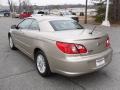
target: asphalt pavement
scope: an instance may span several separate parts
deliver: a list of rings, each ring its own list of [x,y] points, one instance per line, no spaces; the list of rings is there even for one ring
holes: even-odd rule
[[[111,46],[112,46],[114,51],[113,54],[113,61],[108,66],[104,68],[99,71],[85,75],[84,75],[77,77],[66,77],[61,75],[55,74],[54,74],[50,77],[44,78],[39,75],[35,68],[34,62],[29,58],[21,52],[18,50],[14,51],[9,48],[7,34],[11,25],[13,24],[17,24],[20,20],[18,19],[6,18],[2,18],[1,16],[0,21],[0,90],[120,90],[120,28],[119,26],[115,26],[109,27],[111,28],[101,26],[97,26],[96,30],[99,30],[103,32],[107,32],[110,36],[111,42]],[[92,28],[95,26],[91,25],[83,25],[87,28],[93,29]]]

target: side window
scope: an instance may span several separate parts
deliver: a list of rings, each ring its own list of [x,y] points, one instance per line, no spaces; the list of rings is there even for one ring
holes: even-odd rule
[[[34,19],[31,25],[30,25],[29,29],[34,30],[40,30],[39,25],[39,23],[35,20]]]
[[[20,29],[29,29],[30,26],[33,20],[31,19],[25,19],[25,20],[21,22],[18,26]]]

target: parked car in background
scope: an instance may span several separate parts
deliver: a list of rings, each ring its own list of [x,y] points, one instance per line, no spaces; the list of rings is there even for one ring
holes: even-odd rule
[[[22,19],[26,18],[31,16],[33,14],[30,12],[22,12],[21,14],[20,12],[19,18]]]
[[[67,11],[60,11],[60,16],[63,16],[71,18],[77,21],[78,23],[79,21],[78,15],[77,17],[74,13],[74,16],[71,12]]]
[[[36,10],[35,10],[31,16],[31,17],[34,16],[41,16],[45,15],[45,12],[44,11]]]
[[[19,15],[21,15],[16,12],[14,12],[10,15],[12,15],[12,18],[19,18]]]
[[[49,15],[48,10],[35,10],[31,16],[38,16]]]
[[[57,16],[39,16],[35,17],[31,17],[27,18],[22,21],[17,25],[13,25],[8,33],[9,43],[11,49],[15,49],[17,48],[34,60],[35,60],[36,66],[37,69],[41,76],[47,76],[51,74],[51,72],[56,73],[57,73],[69,76],[77,76],[83,74],[92,72],[100,69],[107,65],[111,62],[112,58],[112,49],[110,45],[110,40],[108,34],[100,32],[101,31],[96,31],[85,29],[76,21],[70,18]]]
[[[4,14],[0,12],[0,17],[3,17],[4,15]]]
[[[8,10],[0,10],[0,16],[9,17],[10,15],[10,11]]]
[[[48,15],[49,13],[48,12],[50,11],[46,10],[36,10],[32,12],[34,13],[32,14],[39,14]]]
[[[84,16],[84,12],[80,12],[79,16]]]

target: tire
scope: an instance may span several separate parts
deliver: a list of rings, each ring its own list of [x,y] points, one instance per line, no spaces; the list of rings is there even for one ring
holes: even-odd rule
[[[9,17],[9,13],[5,13],[4,15],[5,17]]]
[[[43,77],[47,77],[50,76],[51,73],[49,65],[47,59],[45,55],[42,51],[38,51],[37,53],[36,51],[35,58],[35,62],[38,73]]]
[[[11,36],[9,36],[9,45],[12,50],[16,50],[16,48],[14,44]]]

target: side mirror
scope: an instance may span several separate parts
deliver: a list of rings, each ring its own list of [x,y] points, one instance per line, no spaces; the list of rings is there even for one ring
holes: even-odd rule
[[[20,28],[16,25],[12,25],[11,28],[12,29],[18,29]]]

